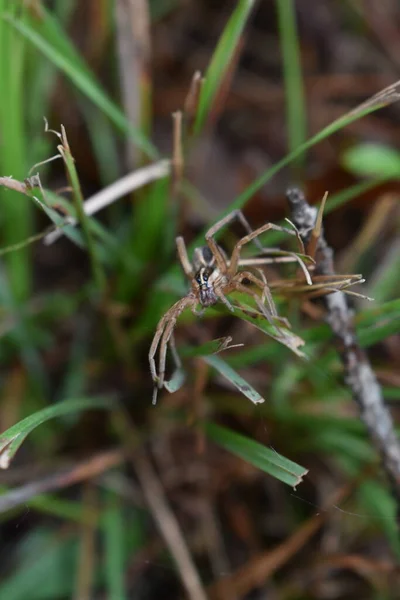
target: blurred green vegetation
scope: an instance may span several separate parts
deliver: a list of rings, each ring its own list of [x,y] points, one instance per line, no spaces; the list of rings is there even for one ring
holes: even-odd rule
[[[218,446],[292,486],[308,468],[317,491],[320,465],[324,464],[337,483],[353,482],[357,489],[344,508],[358,517],[346,521],[353,537],[365,545],[377,538],[398,558],[400,549],[395,523],[395,505],[386,483],[381,479],[376,456],[340,376],[342,371],[326,324],[302,316],[299,302],[277,297],[280,314],[288,314],[295,334],[305,340],[303,359],[266,335],[253,346],[246,345],[215,359],[210,344],[227,311],[210,309],[201,320],[208,342],[194,347],[191,337],[180,345],[188,387],[206,372],[200,398],[207,407],[194,416],[189,402],[173,405],[164,393],[155,409],[151,407],[151,384],[146,355],[158,319],[186,290],[175,257],[174,234],[191,224],[186,222],[187,208],[197,200],[183,184],[176,195],[168,177],[141,188],[121,211],[118,204],[107,209],[105,217],[86,216],[82,208],[84,190],[92,188],[80,176],[80,162],[68,131],[72,155],[65,158],[65,172],[57,162],[38,167],[46,193],[33,189],[28,196],[0,187],[1,268],[0,280],[2,388],[0,448],[4,464],[16,455],[17,464],[56,466],[66,460],[125,443],[114,417],[123,409],[142,431],[137,446],[184,428]],[[57,154],[58,137],[44,132],[43,117],[49,118],[50,128],[61,129],[51,116],[60,97],[60,76],[84,125],[81,135],[89,137],[99,188],[111,183],[126,171],[121,167],[124,142],[132,142],[141,153],[142,164],[162,157],[145,122],[131,124],[121,107],[118,74],[105,86],[71,40],[77,3],[53,2],[51,10],[43,3],[0,0],[0,174],[23,182],[35,164]],[[27,494],[9,510],[1,511],[3,564],[0,570],[0,600],[80,598],[81,589],[99,589],[110,599],[129,598],[129,565],[136,557],[145,556],[148,544],[148,511],[130,488],[130,477],[122,466],[115,466],[109,479],[105,475],[92,481],[94,493],[56,491]],[[306,183],[308,151],[379,105],[333,121],[318,133],[307,137],[308,124],[294,1],[276,0],[283,59],[283,83],[286,95],[288,154],[256,178],[220,214],[242,207],[285,166],[293,166],[297,178]],[[192,132],[188,132],[184,149],[189,154],[219,112],[219,99],[240,54],[255,3],[242,0],[234,3],[209,61]],[[398,254],[384,264],[373,290],[377,300],[371,307],[361,303],[355,318],[362,347],[371,349],[379,370],[391,370],[378,350],[388,338],[400,333]],[[326,214],[345,209],[350,202],[387,179],[398,179],[400,168],[398,152],[384,145],[358,144],[344,151],[341,160],[348,170],[363,178],[329,197]],[[61,272],[40,273],[41,262],[32,238],[52,225],[64,227],[63,252],[53,251]],[[281,517],[294,530],[307,518],[287,491]],[[112,9],[98,2],[98,13],[114,53],[117,34]],[[151,0],[151,18],[159,21],[180,8],[178,1]],[[246,385],[247,396],[266,399],[255,407],[244,395],[218,387],[221,374],[240,390],[247,378],[260,382]],[[389,382],[383,388],[385,398],[395,404],[400,398],[399,388]],[[18,534],[5,526],[17,527],[29,510],[39,516]],[[59,285],[70,258],[75,263],[72,278]],[[257,441],[257,423],[267,428],[266,444]],[[56,190],[64,185],[72,186],[71,201]],[[7,499],[15,484],[2,483],[2,497]],[[272,245],[283,241],[275,231],[264,240]],[[156,559],[172,570],[169,559],[159,550]],[[196,324],[192,315],[183,315],[181,322],[188,327]],[[66,225],[65,215],[76,217],[81,227]],[[89,584],[80,570],[88,555]],[[247,423],[246,437],[234,430],[237,423]],[[205,238],[201,232],[189,247],[190,251]],[[360,256],[357,264],[367,264],[371,257]],[[102,540],[99,548],[91,538]]]

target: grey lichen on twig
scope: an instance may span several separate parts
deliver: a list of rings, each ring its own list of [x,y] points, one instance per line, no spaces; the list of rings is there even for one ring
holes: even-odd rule
[[[324,300],[327,311],[326,320],[335,335],[336,345],[344,367],[346,384],[350,389],[355,400],[359,406],[361,417],[367,428],[371,439],[380,456],[384,468],[390,480],[397,505],[397,518],[400,523],[400,443],[395,431],[391,415],[384,402],[382,391],[365,352],[360,346],[353,325],[352,313],[349,308],[345,294],[339,290],[325,296]],[[286,194],[290,209],[291,219],[297,228],[306,247],[309,241],[317,219],[318,211],[316,207],[310,206],[301,190],[294,188],[288,190]],[[333,250],[327,245],[322,229],[316,248],[316,274],[330,276],[335,275],[333,259]]]

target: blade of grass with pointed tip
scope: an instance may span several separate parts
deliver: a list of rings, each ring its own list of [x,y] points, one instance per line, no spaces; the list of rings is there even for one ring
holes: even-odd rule
[[[266,400],[245,380],[231,367],[219,357],[214,355],[212,356],[207,356],[203,358],[205,362],[216,370],[222,375],[240,391],[244,395],[252,402],[255,404],[262,403]]]
[[[205,80],[200,93],[198,108],[194,125],[194,131],[197,135],[204,126],[219,88],[230,66],[239,43],[245,26],[254,4],[254,0],[239,0],[231,16],[226,25],[215,50],[205,76]]]
[[[71,43],[57,23],[47,12],[43,11],[42,18],[35,21],[35,25],[16,20],[9,16],[3,17],[11,25],[71,80],[77,88],[99,108],[103,113],[107,115],[117,128],[124,133],[128,133],[137,146],[149,157],[154,158],[158,157],[158,152],[148,139],[129,122],[119,107],[109,99],[81,59],[77,52],[73,48]]]
[[[11,460],[29,433],[41,424],[53,418],[88,409],[111,409],[115,407],[115,403],[111,398],[98,397],[100,398],[90,398],[70,399],[36,412],[11,427],[0,435],[0,468],[8,468]]]
[[[59,151],[63,158],[68,177],[72,190],[76,213],[83,231],[92,268],[93,276],[99,293],[103,289],[105,281],[105,276],[101,262],[97,251],[97,247],[93,240],[92,233],[89,224],[89,217],[84,210],[84,203],[80,183],[73,156],[69,146],[64,127],[62,125],[62,145],[58,146]]]
[[[274,450],[270,449],[255,441],[228,429],[217,425],[213,423],[205,423],[205,431],[208,437],[216,443],[237,456],[250,463],[259,469],[269,474],[294,488],[302,482],[302,478],[308,473],[308,470],[301,466],[282,456]]]
[[[270,337],[288,348],[298,356],[304,359],[304,353],[299,348],[304,345],[304,340],[282,324],[280,322],[278,327],[270,324],[265,317],[265,316],[251,309],[249,310],[242,310],[236,307],[235,308],[235,312],[238,317],[254,326]]]

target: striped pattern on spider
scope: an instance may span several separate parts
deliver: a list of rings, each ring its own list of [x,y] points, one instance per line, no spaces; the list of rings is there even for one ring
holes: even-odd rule
[[[285,261],[297,261],[305,272],[307,281],[311,284],[311,280],[303,261],[293,252],[285,252],[278,248],[264,248],[257,238],[266,231],[273,230],[296,236],[296,231],[270,223],[264,225],[253,231],[241,210],[235,210],[220,220],[208,230],[205,236],[206,246],[195,249],[192,264],[189,260],[184,240],[181,236],[176,238],[177,251],[184,272],[191,284],[191,290],[167,311],[159,321],[149,352],[150,371],[154,384],[153,403],[155,405],[158,391],[163,387],[165,380],[166,360],[168,344],[170,345],[177,366],[181,365],[174,346],[173,333],[178,318],[185,309],[190,308],[194,314],[201,315],[206,308],[220,301],[233,313],[234,308],[227,296],[234,291],[242,292],[251,297],[260,311],[271,324],[277,320],[287,322],[279,317],[266,279],[262,271],[257,269],[258,276],[248,269],[270,262]],[[217,232],[236,218],[248,233],[236,243],[229,260],[214,238]],[[240,255],[243,246],[253,240],[263,257],[242,259]],[[260,295],[253,289],[243,284],[244,279],[249,281],[261,291]],[[155,357],[158,349],[158,373]],[[269,254],[273,258],[265,258]],[[196,309],[200,304],[201,310]]]

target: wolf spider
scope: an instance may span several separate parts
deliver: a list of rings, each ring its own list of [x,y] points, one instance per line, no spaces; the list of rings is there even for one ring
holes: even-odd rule
[[[207,307],[212,306],[220,300],[232,313],[235,309],[226,296],[235,291],[245,293],[253,299],[261,312],[269,322],[279,328],[274,321],[288,322],[278,315],[270,290],[263,272],[257,268],[258,276],[248,269],[241,270],[241,267],[253,267],[270,262],[287,261],[298,261],[306,275],[307,282],[311,284],[311,279],[303,262],[295,253],[281,251],[275,248],[264,248],[257,238],[263,233],[272,230],[296,235],[295,231],[270,223],[264,225],[253,231],[240,210],[235,210],[220,220],[208,230],[205,236],[206,246],[195,249],[192,264],[189,260],[185,243],[182,237],[176,237],[177,252],[184,272],[191,283],[191,290],[171,307],[159,321],[149,352],[150,371],[155,385],[152,404],[156,404],[157,391],[164,386],[167,349],[169,343],[176,364],[180,367],[180,362],[174,346],[173,333],[178,318],[186,308],[190,308],[194,314],[201,315]],[[248,234],[236,242],[229,260],[214,238],[217,232],[237,218]],[[251,241],[255,243],[262,254],[275,254],[275,258],[253,258],[241,259],[241,251],[243,246]],[[261,290],[261,296],[243,284],[244,279],[249,281]],[[158,374],[155,358],[159,347]],[[285,254],[285,257],[276,258],[276,254]],[[201,310],[197,311],[197,305],[201,305]]]

